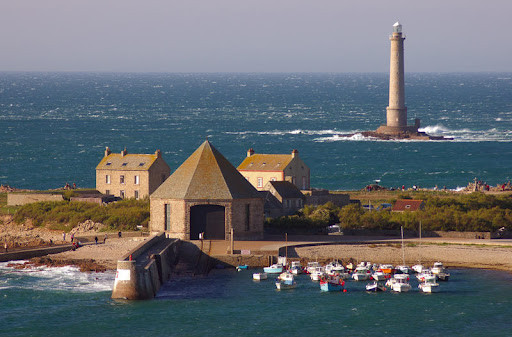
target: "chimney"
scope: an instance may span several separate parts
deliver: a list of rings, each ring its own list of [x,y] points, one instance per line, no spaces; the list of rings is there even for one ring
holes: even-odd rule
[[[158,148],[155,152],[155,155],[158,157],[156,158],[161,158],[162,157],[161,152]]]
[[[298,152],[299,154],[298,150],[294,149],[291,154],[292,158],[298,157]]]
[[[250,148],[247,152],[247,157],[250,157],[256,152],[252,149],[254,148]]]
[[[106,157],[110,155],[111,153],[111,151],[109,147],[107,146],[105,150],[105,154],[104,156]]]
[[[123,157],[128,154],[126,147],[125,147],[123,151],[121,151],[121,156]]]

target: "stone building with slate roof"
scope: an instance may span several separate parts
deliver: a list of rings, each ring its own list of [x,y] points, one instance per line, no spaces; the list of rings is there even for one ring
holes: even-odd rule
[[[150,231],[165,231],[169,236],[186,240],[197,240],[200,233],[204,233],[204,239],[229,239],[229,233],[232,228],[236,240],[245,240],[261,239],[263,235],[264,211],[264,201],[257,191],[218,150],[213,147],[209,141],[205,141],[150,197]]]
[[[107,146],[104,156],[96,168],[96,189],[104,194],[117,196],[123,198],[133,198],[137,199],[147,197],[159,187],[161,183],[170,176],[170,168],[161,155],[161,151],[157,150],[154,154],[129,154],[125,148],[121,153],[113,153]]]
[[[302,190],[306,190],[310,189],[310,169],[299,156],[298,150],[293,150],[291,155],[281,154],[256,154],[252,148],[247,151],[247,156],[237,169],[254,187],[261,191],[265,189],[265,185],[270,181],[286,181],[290,182]]]
[[[287,181],[270,181],[265,186],[265,190],[268,191],[265,195],[265,215],[268,217],[279,217],[293,214],[303,207],[305,198],[304,194],[293,184]],[[259,193],[265,193],[264,191]]]

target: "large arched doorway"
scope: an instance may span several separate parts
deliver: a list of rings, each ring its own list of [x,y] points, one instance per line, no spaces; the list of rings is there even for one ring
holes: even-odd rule
[[[217,205],[197,205],[190,208],[190,240],[197,240],[199,237],[199,233],[204,232],[205,234],[205,239],[225,239],[225,207]]]

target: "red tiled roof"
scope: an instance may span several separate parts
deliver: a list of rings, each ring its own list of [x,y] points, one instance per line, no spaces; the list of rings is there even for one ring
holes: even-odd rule
[[[398,199],[395,203],[392,208],[392,211],[400,212],[407,211],[416,211],[424,208],[424,204],[423,200],[402,199]]]

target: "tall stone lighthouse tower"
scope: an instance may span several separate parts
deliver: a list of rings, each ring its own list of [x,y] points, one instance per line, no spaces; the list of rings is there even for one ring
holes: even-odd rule
[[[390,38],[391,43],[390,64],[389,97],[389,105],[386,109],[387,113],[387,124],[382,126],[377,129],[378,133],[392,134],[409,133],[414,133],[418,131],[419,123],[419,119],[414,126],[407,126],[407,108],[405,104],[404,77],[404,42],[405,38],[402,34],[402,25],[397,21],[393,26],[393,32]]]

